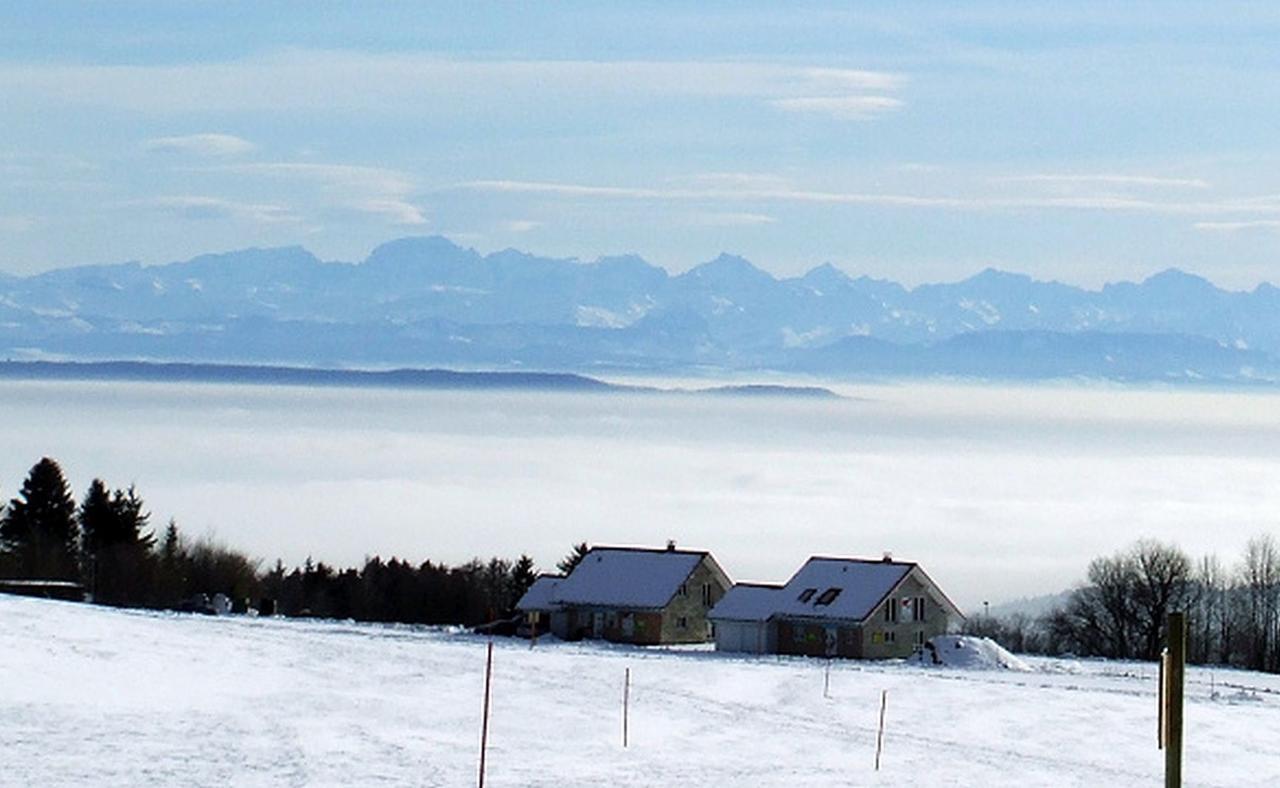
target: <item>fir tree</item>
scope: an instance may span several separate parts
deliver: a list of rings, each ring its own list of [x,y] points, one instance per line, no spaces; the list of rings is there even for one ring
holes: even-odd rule
[[[48,579],[76,579],[78,575],[78,529],[75,515],[76,505],[58,462],[46,457],[33,466],[22,486],[18,498],[12,499],[0,524],[0,546],[13,557],[18,572],[25,577]]]
[[[143,531],[150,517],[134,485],[108,495],[106,483],[99,479],[94,479],[80,507],[79,518],[85,562],[85,573],[96,601],[112,604],[136,604],[142,601],[154,575],[150,551],[155,537]]]
[[[583,542],[573,546],[570,553],[557,563],[557,567],[562,574],[566,575],[570,574],[573,570],[582,560],[590,549],[588,543]]]
[[[533,560],[527,554],[522,554],[512,568],[511,577],[513,600],[518,601],[537,579],[537,575]]]

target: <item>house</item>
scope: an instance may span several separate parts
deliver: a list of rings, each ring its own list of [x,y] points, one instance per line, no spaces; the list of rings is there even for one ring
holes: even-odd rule
[[[812,556],[783,587],[775,591],[748,591],[736,602],[736,593],[725,597],[735,604],[724,611],[712,610],[711,617],[720,631],[727,624],[737,631],[723,638],[724,650],[752,650],[748,626],[755,626],[757,643],[762,635],[766,644],[772,642],[774,653],[816,656],[880,659],[906,657],[932,637],[946,632],[964,616],[917,563],[895,561],[887,556],[881,560]]]
[[[551,632],[564,639],[591,638],[647,645],[705,642],[710,639],[711,627],[706,615],[733,584],[709,552],[679,550],[671,543],[664,549],[625,547],[596,547],[590,550],[566,577],[545,582],[532,599],[522,598],[517,606],[523,611],[548,612]]]
[[[778,584],[738,583],[731,588],[709,614],[713,626],[716,651],[739,652],[762,654],[776,652],[776,627],[771,620],[774,611],[777,607],[783,586]]]
[[[515,608],[524,618],[517,628],[517,633],[523,636],[536,636],[549,631],[551,616],[556,606],[551,600],[555,590],[564,578],[562,575],[544,574],[538,576],[516,604]]]

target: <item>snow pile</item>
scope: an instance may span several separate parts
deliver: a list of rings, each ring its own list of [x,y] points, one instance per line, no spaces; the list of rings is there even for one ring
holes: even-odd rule
[[[957,668],[979,670],[990,670],[1001,669],[1028,672],[1033,670],[1027,663],[1002,647],[990,638],[982,637],[954,635],[945,635],[931,638],[921,653],[921,661],[925,663]]]

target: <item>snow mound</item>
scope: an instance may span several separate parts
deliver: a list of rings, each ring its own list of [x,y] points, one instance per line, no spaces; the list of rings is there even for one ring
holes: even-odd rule
[[[1033,670],[1028,664],[989,638],[983,637],[952,635],[931,637],[920,654],[921,663],[973,670],[996,670],[1000,669],[1024,672],[1029,672]]]

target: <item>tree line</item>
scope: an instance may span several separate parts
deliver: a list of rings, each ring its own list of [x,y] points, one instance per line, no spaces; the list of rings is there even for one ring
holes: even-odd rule
[[[1089,564],[1085,581],[1067,595],[1064,603],[1039,618],[1018,614],[1006,617],[977,616],[966,623],[970,633],[990,636],[1012,650],[1033,653],[1147,660],[1158,659],[1164,643],[1167,613],[1184,610],[1188,619],[1188,660],[1194,664],[1219,664],[1280,673],[1280,543],[1268,533],[1250,539],[1235,565],[1227,565],[1214,554],[1195,560],[1175,545],[1143,539],[1111,556],[1097,557]]]
[[[32,467],[16,496],[0,509],[0,577],[79,582],[93,601],[107,605],[175,609],[202,595],[224,594],[242,610],[254,605],[263,612],[384,622],[475,625],[513,616],[515,604],[537,577],[533,561],[525,554],[514,560],[495,558],[454,566],[428,561],[416,564],[396,559],[367,558],[362,567],[339,569],[309,560],[290,571],[280,561],[264,572],[259,561],[206,537],[190,540],[171,519],[157,538],[150,525],[151,516],[135,486],[113,489],[103,480],[94,478],[78,504],[58,462],[45,456]]]

